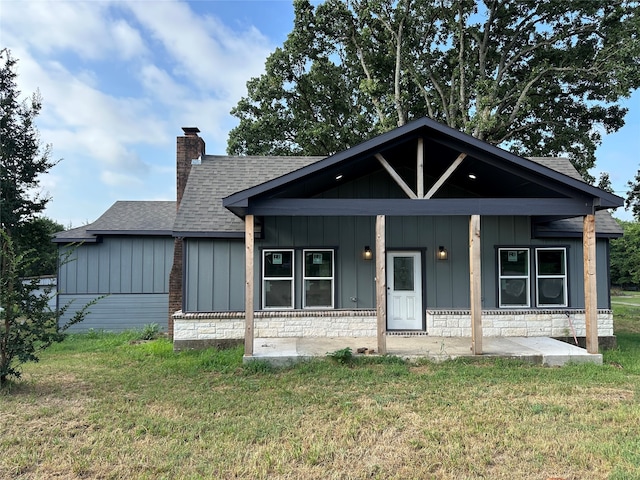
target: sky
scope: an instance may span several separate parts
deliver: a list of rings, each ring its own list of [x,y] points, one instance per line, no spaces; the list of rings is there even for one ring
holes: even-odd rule
[[[52,146],[52,158],[62,160],[40,179],[40,187],[52,197],[44,214],[68,228],[92,223],[117,200],[175,200],[175,137],[183,134],[181,127],[198,127],[205,142],[207,154],[225,154],[228,133],[238,122],[229,112],[246,93],[246,81],[263,73],[266,58],[276,47],[281,46],[293,26],[293,6],[290,0],[223,1],[217,0],[181,1],[177,0],[81,1],[0,0],[0,48],[8,47],[17,60],[18,86],[24,95],[40,90],[44,107],[36,122],[42,142]],[[608,171],[616,194],[625,196],[628,182],[640,168],[640,90],[623,103],[629,110],[624,128],[606,136],[597,153],[597,166],[591,173],[596,176],[602,171]],[[619,209],[614,216],[631,220],[631,213]]]

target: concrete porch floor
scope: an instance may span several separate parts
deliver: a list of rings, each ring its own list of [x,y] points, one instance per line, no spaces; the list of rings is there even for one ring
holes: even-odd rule
[[[437,362],[462,357],[489,358],[493,357],[515,359],[546,366],[560,366],[570,363],[591,363],[602,365],[602,354],[590,354],[583,348],[547,337],[486,337],[482,338],[483,348],[483,355],[475,357],[471,353],[471,339],[467,337],[435,337],[424,335],[387,335],[387,354],[413,360],[424,358]],[[323,356],[349,346],[355,356],[359,348],[367,348],[377,354],[377,339],[373,337],[352,338],[348,337],[315,337],[305,338],[296,337],[292,338],[254,338],[254,355],[250,357],[245,356],[244,361],[261,360],[277,365],[284,365]]]

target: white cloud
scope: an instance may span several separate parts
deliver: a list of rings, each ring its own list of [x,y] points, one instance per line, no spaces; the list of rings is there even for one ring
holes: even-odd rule
[[[12,50],[13,56],[18,59],[19,87],[25,94],[40,89],[43,99],[43,109],[37,121],[43,142],[53,144],[52,158],[63,158],[62,162],[41,179],[41,186],[54,197],[46,213],[64,223],[80,224],[96,218],[117,199],[172,198],[174,190],[175,137],[183,126],[200,127],[209,153],[223,153],[229,129],[236,123],[228,113],[245,92],[246,80],[260,74],[269,51],[269,40],[254,27],[245,26],[233,31],[215,16],[195,14],[188,3],[175,1],[133,2],[108,1],[92,2],[41,1],[19,2],[1,0],[3,5],[0,23],[3,44]],[[213,1],[211,11],[217,11]]]
[[[154,8],[150,10],[144,2],[132,2],[127,5],[142,25],[160,42],[176,64],[174,72],[181,80],[195,83],[199,89],[229,98],[239,99],[249,78],[262,72],[264,61],[269,52],[269,40],[252,27],[241,33],[232,31],[213,16],[202,17],[195,14],[186,3],[171,1],[154,3]]]
[[[184,83],[179,82],[166,71],[154,64],[149,63],[142,66],[139,71],[139,79],[145,90],[154,100],[168,106],[179,109],[183,101],[189,97],[190,93],[190,89],[186,87]]]
[[[123,19],[113,19],[110,13],[111,2],[81,1],[31,1],[27,2],[11,1],[3,1],[2,6],[2,19],[3,43],[21,43],[38,53],[50,55],[63,51],[71,52],[86,60],[93,60],[109,58],[130,58],[134,55],[140,55],[146,52],[141,36]]]
[[[114,171],[107,170],[102,172],[101,176],[101,180],[106,184],[113,187],[138,187],[144,183],[140,179],[125,173]]]
[[[147,53],[147,49],[141,36],[139,31],[135,30],[131,25],[124,20],[120,19],[113,23],[111,27],[111,35],[114,41],[114,50],[118,51],[123,59],[131,59]]]

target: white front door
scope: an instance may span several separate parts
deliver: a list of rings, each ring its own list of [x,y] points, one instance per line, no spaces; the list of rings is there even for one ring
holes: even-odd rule
[[[387,257],[387,330],[419,330],[423,329],[422,312],[422,288],[421,253],[414,251],[408,252],[388,252]]]

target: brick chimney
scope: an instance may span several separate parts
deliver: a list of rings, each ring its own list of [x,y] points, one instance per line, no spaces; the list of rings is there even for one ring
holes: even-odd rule
[[[176,191],[177,209],[179,209],[184,193],[191,168],[193,160],[200,159],[205,153],[205,141],[197,135],[201,131],[196,127],[183,127],[184,136],[178,136],[176,144]],[[168,333],[169,337],[173,340],[173,315],[177,310],[182,310],[183,306],[182,290],[183,284],[183,238],[175,238],[174,243],[174,251],[173,262],[169,278],[169,300]]]

